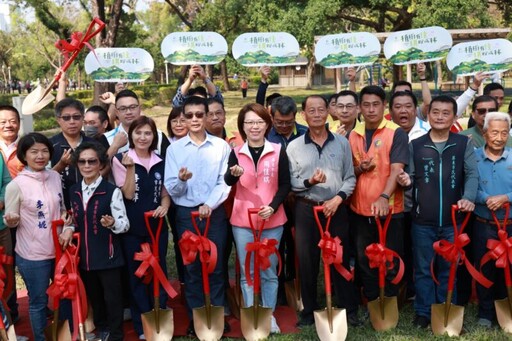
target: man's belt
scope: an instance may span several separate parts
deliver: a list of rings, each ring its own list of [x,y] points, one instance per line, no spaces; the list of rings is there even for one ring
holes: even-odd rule
[[[482,218],[478,216],[475,216],[475,219],[480,222],[486,224],[492,225],[496,225],[496,222],[493,220],[489,220]],[[512,225],[512,220],[510,219],[508,219],[506,223],[506,225]],[[500,225],[504,224],[504,220],[498,220]]]
[[[302,196],[295,196],[296,200],[307,204],[313,206],[322,206],[324,202],[325,201],[318,201],[312,200]]]

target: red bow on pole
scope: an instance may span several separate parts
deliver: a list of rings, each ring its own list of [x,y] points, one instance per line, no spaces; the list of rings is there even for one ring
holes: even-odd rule
[[[251,278],[250,271],[251,255],[254,254],[255,259],[253,264],[258,264],[259,269],[254,269],[255,272],[260,270],[264,270],[268,269],[271,265],[270,256],[275,253],[278,258],[278,262],[279,266],[278,271],[278,275],[281,271],[281,259],[277,247],[279,243],[276,239],[269,239],[265,238],[261,241],[256,241],[251,243],[247,243],[245,249],[247,253],[245,260],[245,270],[247,282],[249,286],[253,286],[253,279]]]
[[[379,275],[381,273],[385,276],[386,270],[392,270],[395,266],[393,259],[396,258],[399,260],[399,266],[398,271],[395,277],[390,283],[397,285],[401,280],[404,274],[404,265],[403,261],[399,255],[394,251],[390,249],[379,243],[374,243],[367,246],[366,250],[366,254],[369,260],[369,268],[377,268],[383,271],[379,271]]]
[[[135,273],[136,277],[143,278],[144,276],[144,281],[146,284],[153,280],[158,281],[170,297],[173,298],[177,296],[177,293],[171,285],[159,264],[159,260],[152,254],[150,243],[142,243],[141,246],[142,251],[134,254],[134,260],[141,261],[142,263],[138,268]]]
[[[343,246],[341,245],[341,241],[339,237],[332,238],[329,231],[325,231],[322,236],[317,246],[321,249],[322,259],[324,264],[333,265],[337,272],[342,276],[348,281],[351,281],[353,278],[353,274],[342,265],[343,259]]]
[[[184,265],[192,264],[196,259],[199,252],[200,261],[207,263],[207,269],[209,274],[213,272],[215,269],[217,261],[217,247],[211,240],[206,237],[199,234],[196,234],[190,231],[185,231],[178,243],[181,251]]]

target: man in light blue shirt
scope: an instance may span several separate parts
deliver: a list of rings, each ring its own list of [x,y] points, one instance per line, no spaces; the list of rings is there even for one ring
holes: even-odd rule
[[[493,219],[493,211],[499,220],[500,225],[504,224],[505,212],[503,205],[512,201],[512,178],[510,174],[512,167],[512,156],[511,149],[507,145],[511,120],[509,114],[496,112],[486,113],[483,129],[483,135],[485,139],[485,145],[475,151],[478,164],[479,182],[475,210],[475,219],[472,239],[475,258],[475,264],[479,264],[484,254],[488,251],[486,247],[487,239],[498,239],[497,235],[498,227]],[[496,315],[493,301],[506,297],[505,282],[496,275],[503,270],[497,268],[492,260],[482,267],[482,271],[487,278],[494,282],[493,286],[487,289],[477,283],[477,291],[479,303],[478,324],[484,327],[491,327]],[[506,228],[508,235],[512,237],[512,220],[509,212]]]
[[[218,258],[214,272],[209,275],[210,284],[211,304],[217,306],[224,306],[224,280],[225,276],[224,261],[225,246],[227,234],[227,218],[223,203],[228,196],[230,189],[224,182],[224,175],[227,169],[228,160],[231,149],[227,142],[219,138],[206,133],[205,123],[208,106],[206,99],[199,97],[193,96],[184,101],[183,112],[188,130],[188,135],[175,142],[167,149],[164,184],[176,207],[176,228],[180,239],[186,230],[196,233],[191,220],[191,212],[198,211],[202,222],[198,224],[202,234],[205,228],[204,219],[210,217],[210,225],[207,237],[217,246]],[[187,306],[189,317],[192,320],[192,309],[204,306],[204,301],[202,284],[201,263],[197,259],[185,267],[185,281]],[[194,327],[192,321],[187,332],[190,336],[194,334]]]

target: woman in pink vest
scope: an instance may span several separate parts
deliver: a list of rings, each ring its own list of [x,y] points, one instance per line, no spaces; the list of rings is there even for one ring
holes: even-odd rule
[[[45,169],[53,153],[53,147],[49,140],[44,135],[37,133],[29,133],[19,140],[17,148],[17,157],[26,166],[7,187],[5,195],[6,205],[4,221],[7,226],[12,228],[17,227],[15,253],[17,267],[27,287],[29,295],[29,313],[32,330],[35,341],[45,341],[44,330],[47,324],[46,308],[48,303],[48,296],[46,292],[53,274],[55,251],[51,227],[52,221],[65,218],[65,224],[59,237],[59,242],[64,249],[71,241],[74,228],[71,224],[71,217],[67,215],[64,207],[60,175],[55,171]]]
[[[279,243],[283,230],[283,225],[287,220],[282,204],[290,190],[290,179],[288,159],[285,151],[280,145],[269,142],[265,138],[272,126],[271,116],[264,107],[259,104],[246,104],[240,111],[237,122],[239,131],[245,143],[233,149],[230,155],[225,180],[228,185],[235,186],[236,192],[234,200],[233,211],[230,221],[232,225],[241,271],[241,283],[245,306],[253,306],[253,295],[252,286],[248,285],[245,269],[246,245],[255,241],[250,226],[248,209],[259,208],[258,219],[253,218],[254,227],[260,226],[261,219],[265,222],[260,239],[276,239]],[[262,305],[274,309],[276,305],[278,284],[277,269],[278,261],[276,253],[270,256],[271,267],[261,271],[261,285]],[[271,332],[279,334],[280,330],[274,317],[272,315]],[[251,278],[254,278],[253,273],[254,269],[251,264]]]

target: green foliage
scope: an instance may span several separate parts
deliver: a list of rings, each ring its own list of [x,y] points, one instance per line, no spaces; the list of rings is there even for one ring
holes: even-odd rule
[[[37,132],[56,128],[58,127],[58,123],[57,122],[54,114],[54,110],[51,108],[46,107],[46,108],[34,115],[34,126],[33,124],[34,131],[38,131]]]
[[[449,29],[466,28],[491,27],[498,23],[493,23],[488,13],[488,5],[487,1],[475,0],[428,0],[417,2],[415,9],[417,16],[413,21],[414,27],[423,27],[435,25]]]

